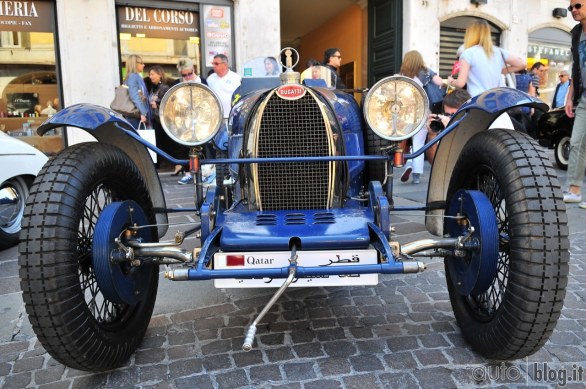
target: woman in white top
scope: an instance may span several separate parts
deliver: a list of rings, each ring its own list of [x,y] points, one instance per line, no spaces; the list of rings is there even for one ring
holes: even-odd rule
[[[448,77],[448,85],[455,87],[462,88],[465,86],[472,97],[476,96],[487,90],[501,86],[502,75],[507,73],[507,65],[509,72],[513,73],[525,68],[525,63],[520,57],[513,55],[506,50],[493,46],[491,36],[490,28],[487,22],[483,20],[478,20],[468,27],[465,34],[464,43],[465,49],[460,58],[461,63],[458,78]]]

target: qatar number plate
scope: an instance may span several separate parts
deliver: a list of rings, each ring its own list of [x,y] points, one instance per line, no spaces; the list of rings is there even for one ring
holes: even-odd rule
[[[215,253],[214,258],[214,269],[223,270],[277,268],[289,266],[290,252],[250,252],[246,253]],[[376,250],[346,250],[342,251],[298,251],[298,266],[352,266],[378,263]],[[348,275],[326,275],[308,278],[295,278],[289,287],[310,287],[364,285],[378,285],[378,274],[350,274]],[[214,279],[215,288],[244,288],[279,287],[284,283],[285,278],[274,279],[265,277],[266,278],[242,279]]]

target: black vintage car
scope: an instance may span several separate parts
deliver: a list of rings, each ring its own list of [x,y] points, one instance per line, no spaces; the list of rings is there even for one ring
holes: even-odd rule
[[[554,154],[557,165],[560,169],[567,170],[570,147],[570,140],[574,119],[567,116],[563,107],[550,110],[550,111],[542,115],[538,123],[537,139],[540,145],[554,150]]]

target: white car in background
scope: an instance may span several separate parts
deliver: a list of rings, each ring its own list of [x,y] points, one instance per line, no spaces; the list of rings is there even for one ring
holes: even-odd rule
[[[38,173],[48,159],[41,151],[16,138],[11,137],[0,130],[0,251],[18,243],[26,199],[29,194],[29,189]]]

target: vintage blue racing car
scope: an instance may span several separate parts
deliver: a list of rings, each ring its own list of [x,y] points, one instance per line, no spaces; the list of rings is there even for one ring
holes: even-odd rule
[[[301,74],[294,72],[295,51],[283,50],[285,73],[267,78],[245,65],[241,89],[226,124],[218,97],[204,85],[184,82],[171,88],[162,101],[160,115],[164,129],[175,141],[191,147],[189,160],[176,160],[142,139],[127,121],[107,108],[86,104],[70,105],[46,121],[38,130],[40,135],[54,128],[73,127],[89,132],[98,141],[70,146],[48,161],[31,187],[20,237],[20,276],[26,311],[41,344],[57,361],[79,370],[103,371],[124,365],[143,339],[155,302],[160,264],[172,265],[165,278],[176,281],[214,280],[216,287],[278,287],[276,293],[245,333],[244,350],[252,349],[258,322],[288,287],[375,285],[380,275],[424,272],[426,258],[443,256],[450,300],[463,335],[475,351],[488,358],[501,360],[521,358],[536,352],[550,337],[562,310],[568,274],[569,248],[567,217],[558,180],[549,160],[527,135],[512,130],[488,128],[499,115],[513,107],[525,105],[544,110],[545,104],[519,91],[503,88],[488,91],[464,104],[434,141],[408,154],[399,143],[425,128],[429,116],[428,99],[422,88],[411,79],[395,75],[381,80],[367,90],[340,91],[329,86],[335,76],[320,68]],[[440,142],[432,169],[426,206],[397,206],[393,199],[393,170],[428,149],[434,142]],[[157,173],[147,149],[173,162],[189,166],[194,178],[194,209],[168,209]],[[436,238],[400,244],[394,236],[393,217],[399,213],[421,211],[428,231]],[[190,212],[200,218],[188,231],[177,233],[172,241],[159,242],[169,229],[169,212]],[[202,165],[215,164],[218,172],[216,185],[202,186]],[[200,245],[183,249],[185,236],[199,235]],[[227,141],[217,142],[219,131],[227,131]],[[362,94],[360,106],[353,94]]]

